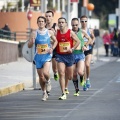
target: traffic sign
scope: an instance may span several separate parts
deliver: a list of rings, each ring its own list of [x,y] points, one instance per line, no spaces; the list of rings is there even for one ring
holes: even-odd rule
[[[32,16],[32,11],[30,9],[27,14],[28,21],[29,20],[31,20]]]

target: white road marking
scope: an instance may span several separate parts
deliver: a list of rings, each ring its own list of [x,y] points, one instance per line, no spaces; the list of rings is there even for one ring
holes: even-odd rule
[[[120,77],[115,81],[118,83],[120,83]]]
[[[117,62],[120,62],[120,59],[118,59]]]
[[[109,62],[110,60],[110,58],[100,58],[99,60],[106,62]]]

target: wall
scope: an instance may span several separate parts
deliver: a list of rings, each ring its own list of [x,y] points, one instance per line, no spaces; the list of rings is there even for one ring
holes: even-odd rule
[[[22,31],[26,32],[28,27],[28,23],[27,14],[26,12],[0,12],[0,28],[4,27],[4,26],[7,22],[12,32],[19,31],[17,32]],[[40,17],[41,13],[39,12],[33,11],[32,14],[33,12],[32,18],[30,24],[31,22],[31,28],[36,29],[37,29],[37,22],[36,22],[39,15]],[[61,13],[57,12],[55,12],[54,22],[57,22],[58,18],[61,17]]]
[[[0,64],[3,64],[15,61],[19,60],[18,59],[18,46],[19,42],[15,41],[6,40],[0,39]]]

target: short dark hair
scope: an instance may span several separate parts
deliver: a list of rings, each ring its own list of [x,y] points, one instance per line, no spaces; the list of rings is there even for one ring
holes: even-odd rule
[[[45,24],[46,22],[46,18],[43,16],[39,16],[37,19],[37,24],[39,19],[40,18],[44,19]]]
[[[52,10],[49,10],[45,12],[48,13],[52,13],[52,16],[54,16],[54,12]]]
[[[89,18],[85,15],[84,15],[80,17],[80,19],[85,18]]]
[[[79,19],[77,18],[72,18],[71,22],[72,21],[77,20],[79,23]]]
[[[61,17],[57,20],[59,21],[60,19],[64,19],[65,21],[66,22],[67,22],[66,19],[67,18]]]

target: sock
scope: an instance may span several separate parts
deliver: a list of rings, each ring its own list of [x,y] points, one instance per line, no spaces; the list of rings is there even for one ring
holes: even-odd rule
[[[82,81],[84,76],[80,76],[80,81]]]
[[[43,90],[43,94],[46,94],[46,89],[44,92]]]
[[[53,74],[56,75],[59,73],[57,72],[55,73]]]
[[[78,86],[78,78],[77,80],[73,80],[73,82],[75,89],[79,89]]]
[[[49,83],[50,83],[50,79],[46,82]]]
[[[89,80],[89,78],[86,79]]]

